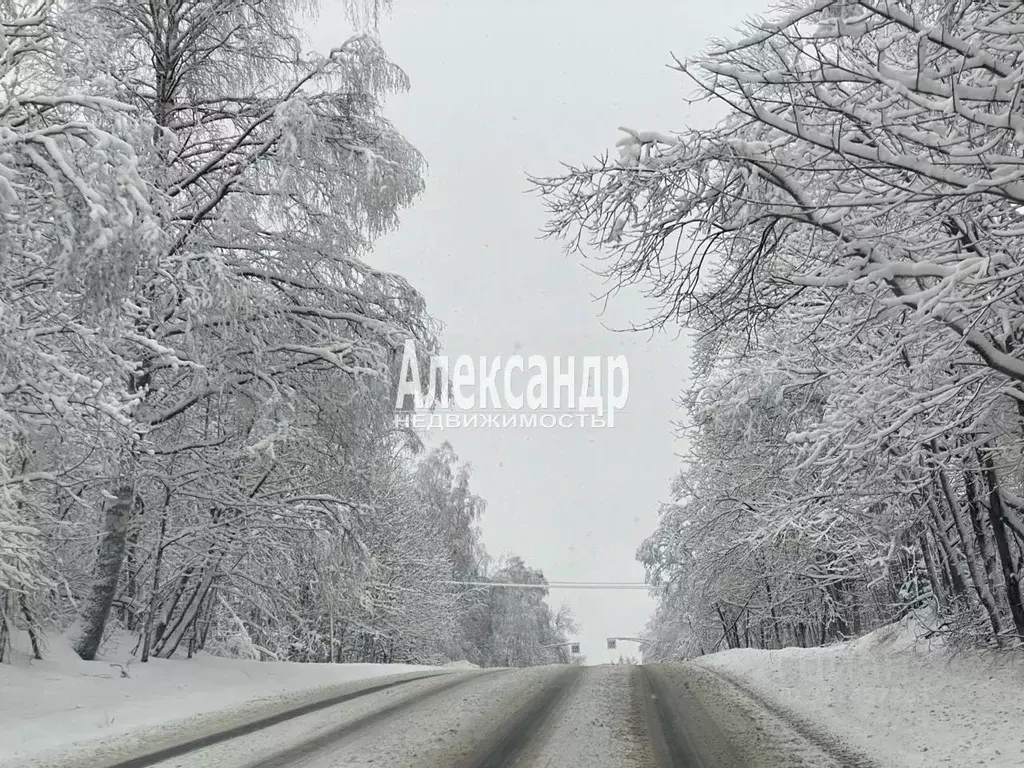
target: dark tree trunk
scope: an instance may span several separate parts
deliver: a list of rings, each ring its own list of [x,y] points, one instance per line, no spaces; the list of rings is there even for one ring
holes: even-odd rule
[[[1006,595],[1012,617],[1018,636],[1024,639],[1024,607],[1022,603],[1020,587],[1003,521],[1003,506],[998,479],[990,454],[980,458],[982,462],[984,477],[988,486],[989,496],[988,510],[993,536],[1002,570]]]
[[[919,538],[919,546],[921,548],[933,594],[935,598],[939,611],[943,614],[947,612],[948,603],[946,593],[946,586],[943,581],[932,554],[930,545],[928,541],[926,532],[922,532]]]
[[[155,653],[158,657],[171,658],[185,637],[187,632],[194,629],[194,625],[201,611],[205,606],[205,601],[217,575],[223,553],[211,563],[208,561],[204,566],[203,573],[190,598],[185,604],[180,614],[165,628],[165,632],[155,649]]]
[[[772,622],[772,630],[776,648],[782,648],[782,640],[780,635],[779,620],[774,602],[770,580],[766,574],[764,580],[767,601]]]
[[[153,648],[160,648],[165,634],[181,599],[184,595],[195,571],[195,566],[189,565],[179,578],[173,595],[167,608],[161,608],[160,617],[153,634]]]
[[[94,660],[101,641],[120,578],[124,557],[127,530],[131,516],[134,494],[132,487],[124,484],[115,491],[114,498],[106,500],[104,507],[104,517],[90,589],[82,605],[71,639],[72,648],[84,660]]]
[[[965,471],[964,476],[965,487],[968,503],[966,507],[970,517],[971,527],[984,568],[985,575],[994,595],[998,601],[999,593],[994,589],[998,583],[996,561],[996,553],[989,536],[985,529],[984,521],[989,517],[989,511],[986,504],[982,502],[979,492],[978,479],[974,473]]]
[[[209,631],[214,621],[215,605],[217,604],[218,596],[217,588],[214,588],[207,602],[207,608],[202,622],[197,647],[199,651],[205,648]]]
[[[119,609],[119,618],[127,630],[134,632],[138,625],[138,612],[136,606],[136,602],[138,595],[138,584],[139,570],[138,543],[140,532],[139,518],[144,514],[142,497],[136,494],[135,503],[135,509],[128,527],[125,550],[124,570],[126,575],[126,581],[123,593],[125,600]]]
[[[799,645],[804,648],[808,647],[807,626],[802,620],[796,627],[796,633]]]
[[[995,637],[999,637],[1002,633],[1001,620],[990,584],[986,577],[983,567],[978,561],[982,558],[975,553],[975,548],[972,544],[972,538],[963,517],[959,502],[953,493],[944,470],[940,468],[938,472],[941,486],[951,515],[955,524],[968,567],[968,571],[979,599],[987,614]]]
[[[5,591],[0,591],[0,662],[3,662],[6,656],[10,636],[9,629],[9,613],[12,593]]]
[[[970,593],[967,587],[967,582],[970,574],[964,572],[966,564],[952,545],[949,539],[948,530],[949,524],[942,518],[933,502],[932,506],[933,522],[931,529],[933,537],[938,543],[942,554],[946,575],[950,583],[952,594],[970,601]]]
[[[717,613],[723,630],[723,639],[726,643],[726,647],[730,649],[734,647],[731,642],[732,641],[729,624],[722,610],[721,606],[716,604],[715,607]]]
[[[165,513],[161,520],[158,539],[156,549],[153,580],[149,604],[145,620],[143,645],[141,661],[148,662],[152,640],[154,617],[159,605],[158,598],[161,582],[161,570],[167,519]]]
[[[26,621],[26,625],[33,653],[33,657],[37,660],[42,660],[42,656],[40,639],[38,635],[34,617],[29,606],[27,596],[23,593],[18,595],[19,604]]]

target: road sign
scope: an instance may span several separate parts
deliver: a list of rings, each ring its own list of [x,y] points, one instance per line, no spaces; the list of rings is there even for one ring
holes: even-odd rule
[[[607,646],[608,650],[615,650],[617,646],[617,638],[608,638],[607,642]]]
[[[580,644],[578,643],[575,643],[571,644],[571,653],[574,654],[579,654],[580,652]]]

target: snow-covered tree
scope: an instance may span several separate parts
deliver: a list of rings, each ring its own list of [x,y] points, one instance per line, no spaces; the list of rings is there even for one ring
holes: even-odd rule
[[[752,25],[747,36],[680,66],[703,98],[726,108],[727,116],[712,131],[626,131],[618,157],[537,182],[553,214],[548,232],[578,247],[597,246],[613,286],[640,285],[660,307],[648,327],[682,321],[701,335],[687,432],[693,455],[654,538],[640,553],[653,575],[678,588],[673,605],[691,619],[697,648],[726,644],[816,642],[854,634],[924,601],[934,601],[952,631],[977,639],[1024,638],[1024,606],[1019,585],[1024,542],[1020,464],[1024,418],[1024,305],[1018,152],[1022,134],[1018,105],[1021,8],[1013,4],[826,0],[790,3],[776,20]]]
[[[487,587],[486,617],[488,629],[481,652],[482,666],[527,666],[556,663],[569,663],[570,659],[567,636],[579,631],[570,610],[564,606],[553,612],[547,602],[548,590],[517,587],[501,587],[502,583],[543,585],[547,583],[542,571],[530,567],[520,557],[512,555],[498,562],[487,580],[495,583],[495,587]]]
[[[410,335],[429,346],[432,334],[419,297],[403,279],[371,268],[362,259],[375,236],[395,225],[398,211],[420,191],[421,158],[380,114],[378,98],[407,84],[370,35],[353,36],[325,57],[302,54],[292,5],[258,0],[233,4],[163,0],[143,6],[122,2],[69,3],[64,22],[69,30],[88,28],[94,32],[67,37],[65,55],[76,64],[82,79],[102,77],[118,98],[148,116],[155,127],[138,153],[146,158],[141,168],[164,237],[155,259],[137,268],[121,305],[131,324],[117,351],[131,373],[126,386],[135,438],[120,447],[121,460],[107,492],[118,499],[100,537],[115,542],[114,530],[127,529],[131,511],[156,506],[164,490],[148,478],[164,474],[159,457],[186,453],[202,475],[225,479],[227,495],[208,498],[206,515],[245,515],[246,499],[271,478],[246,482],[243,459],[224,462],[225,449],[265,457],[287,435],[303,386],[323,387],[322,373],[354,379],[387,377],[393,351]],[[104,610],[88,601],[83,608],[77,649],[86,658],[95,653]],[[97,564],[96,583],[115,580],[124,558],[116,546]],[[218,546],[203,574],[227,557]]]
[[[4,90],[0,108],[0,333],[5,340],[0,353],[0,439],[6,467],[4,508],[17,510],[17,520],[7,520],[21,531],[43,527],[41,496],[44,486],[67,488],[70,474],[83,469],[85,455],[98,460],[104,442],[95,435],[123,433],[129,422],[130,403],[118,381],[126,372],[113,348],[124,323],[104,306],[124,289],[128,275],[155,254],[161,237],[133,143],[152,131],[147,119],[130,105],[112,96],[101,76],[81,81],[67,72],[60,5],[47,1],[4,0],[0,7],[0,81]],[[20,559],[18,582],[40,585],[48,581],[40,558]],[[8,541],[16,542],[24,536],[12,534]]]
[[[371,266],[370,248],[422,189],[423,159],[382,115],[381,99],[407,86],[405,75],[388,60],[372,32],[388,2],[353,0],[345,8],[361,30],[325,56],[304,53],[298,7],[280,0],[153,0],[0,0],[0,365],[0,655],[14,626],[66,630],[76,652],[91,660],[111,633],[134,633],[142,659],[201,651],[302,661],[442,661],[466,656],[482,646],[486,603],[480,591],[451,584],[487,577],[488,561],[477,530],[484,507],[450,445],[417,458],[416,436],[394,427],[394,404],[402,345],[411,338],[424,356],[436,347],[436,327],[418,293],[404,279]]]

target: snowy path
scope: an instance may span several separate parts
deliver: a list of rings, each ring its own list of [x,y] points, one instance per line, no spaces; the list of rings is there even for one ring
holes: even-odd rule
[[[59,765],[63,768],[325,768],[372,765],[393,768],[562,768],[569,766],[603,768],[872,768],[805,737],[729,682],[696,665],[657,665],[644,667],[610,666],[588,668],[557,666],[524,669],[463,672],[387,681],[367,681],[344,700],[277,721],[184,753],[142,755],[136,743],[129,749],[115,745],[54,763],[34,762],[28,766]],[[212,716],[205,725],[210,733],[225,723]]]

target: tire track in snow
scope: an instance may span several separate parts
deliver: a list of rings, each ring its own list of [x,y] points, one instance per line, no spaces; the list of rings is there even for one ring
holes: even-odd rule
[[[685,689],[673,685],[658,668],[650,665],[642,665],[634,668],[633,683],[639,690],[644,706],[651,756],[658,768],[743,768],[745,762],[696,698]]]
[[[436,688],[430,688],[426,693],[438,692],[473,679],[481,673],[461,674],[439,672],[422,674],[393,679],[337,694],[269,715],[257,718],[229,728],[182,741],[119,761],[105,764],[105,768],[144,768],[257,732],[263,729],[350,701],[376,693],[425,679],[449,676],[454,679],[446,681]],[[406,701],[402,698],[392,709]],[[424,698],[421,693],[416,699]]]
[[[634,667],[625,665],[599,665],[582,668],[579,680],[548,718],[548,722],[519,757],[515,765],[533,768],[563,768],[583,766],[587,768],[652,768],[648,758],[648,738],[644,718],[644,703],[634,683]]]
[[[426,701],[458,687],[465,685],[485,674],[500,674],[500,672],[473,673],[445,681],[438,685],[399,700],[382,708],[369,713],[353,721],[328,730],[318,736],[259,760],[248,764],[247,768],[282,768],[301,763],[306,757],[322,752],[343,739],[416,707]]]
[[[582,670],[551,665],[477,675],[468,685],[459,686],[377,722],[294,762],[289,768],[337,768],[341,766],[386,766],[392,768],[506,768],[514,764],[535,767],[522,753],[548,732],[552,713],[561,709]],[[223,768],[255,768],[250,761]],[[217,763],[209,763],[210,768],[222,768]]]
[[[508,719],[501,728],[492,734],[473,752],[458,764],[457,768],[506,768],[517,764],[518,760],[535,741],[550,721],[552,713],[569,698],[581,680],[583,668],[574,666],[566,669],[549,681]]]
[[[726,686],[730,686],[740,692],[772,715],[785,723],[798,734],[834,759],[839,768],[880,768],[872,759],[847,746],[836,737],[817,726],[799,717],[787,709],[768,700],[733,677],[719,670],[701,666],[701,668]]]

